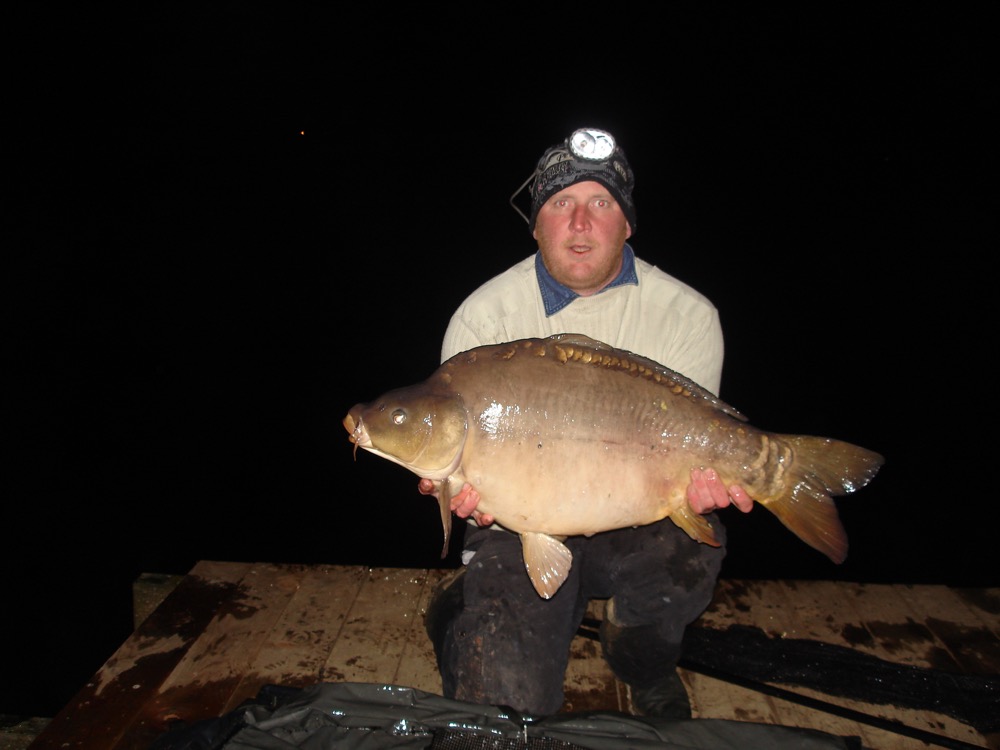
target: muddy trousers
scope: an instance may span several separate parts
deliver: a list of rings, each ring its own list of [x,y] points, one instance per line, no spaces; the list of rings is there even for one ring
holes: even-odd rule
[[[464,548],[473,555],[452,583],[434,595],[425,621],[437,656],[445,696],[476,703],[507,706],[535,716],[557,713],[564,703],[563,685],[570,647],[590,599],[609,599],[610,620],[607,615],[600,635],[605,657],[618,678],[636,688],[651,685],[676,669],[685,627],[700,615],[711,601],[724,555],[725,532],[717,518],[709,517],[723,546],[718,548],[695,542],[668,519],[647,526],[601,533],[589,538],[575,537],[566,541],[574,556],[569,578],[548,601],[536,593],[525,571],[519,536],[507,532],[468,526]]]

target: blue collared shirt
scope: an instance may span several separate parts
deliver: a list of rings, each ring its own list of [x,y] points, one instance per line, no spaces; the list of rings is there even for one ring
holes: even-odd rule
[[[539,250],[535,256],[535,263],[536,277],[547,317],[551,316],[567,306],[579,296],[577,293],[555,280],[545,267]],[[628,243],[624,243],[622,267],[617,275],[599,294],[613,287],[630,284],[638,285],[638,280],[635,268],[635,259],[634,252]]]

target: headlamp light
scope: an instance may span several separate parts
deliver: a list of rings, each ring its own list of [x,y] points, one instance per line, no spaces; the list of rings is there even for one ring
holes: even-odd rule
[[[611,134],[603,130],[587,128],[575,131],[566,142],[571,152],[576,158],[587,161],[605,161],[613,155],[616,145],[615,140]]]

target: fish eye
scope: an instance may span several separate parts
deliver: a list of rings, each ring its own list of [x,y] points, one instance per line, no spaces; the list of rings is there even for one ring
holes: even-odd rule
[[[404,410],[400,409],[397,409],[392,412],[391,417],[392,422],[397,425],[403,424],[406,420],[406,414]]]

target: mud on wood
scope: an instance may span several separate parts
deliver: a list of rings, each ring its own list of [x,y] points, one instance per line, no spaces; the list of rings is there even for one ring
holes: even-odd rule
[[[226,714],[268,684],[304,686],[326,681],[376,682],[440,693],[441,685],[423,619],[432,590],[451,571],[210,561],[200,561],[185,577],[160,581],[163,600],[145,617],[137,611],[137,630],[37,737],[31,748],[145,748],[176,721],[189,723]],[[895,664],[966,674],[996,675],[1000,657],[1000,589],[964,591],[938,586],[903,586],[824,582],[724,580],[697,626],[716,632],[748,627],[770,640],[797,639],[840,647]],[[696,718],[714,718],[813,728],[838,735],[859,737],[865,747],[891,750],[928,748],[928,737],[954,742],[956,747],[1000,747],[1000,739],[944,713],[860,701],[794,685],[771,684],[772,693],[693,669],[681,669]],[[574,641],[565,687],[565,711],[631,710],[627,686],[616,680],[601,656],[599,642],[582,632]],[[594,601],[587,616],[598,621],[603,615],[603,602]],[[911,729],[911,737],[892,729]]]

